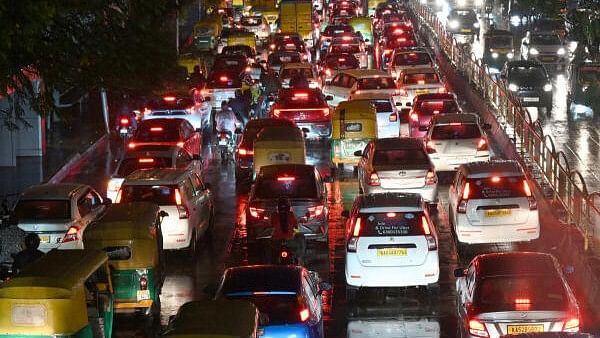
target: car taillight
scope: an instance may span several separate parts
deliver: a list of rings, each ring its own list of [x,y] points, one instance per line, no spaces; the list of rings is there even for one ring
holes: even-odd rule
[[[182,195],[181,194],[179,189],[175,189],[174,198],[175,196],[175,203],[176,203],[179,216],[179,219],[185,219],[189,218],[189,213],[187,208],[183,203]]]
[[[244,156],[248,155],[252,155],[254,154],[253,150],[251,150],[243,148],[239,148],[238,150],[238,154]]]
[[[122,198],[122,189],[119,189],[116,196],[114,203],[120,203]]]
[[[317,205],[319,206],[309,207],[308,208],[309,218],[312,218],[317,217],[323,214],[324,208],[324,206],[322,205]]]
[[[128,118],[121,118],[120,120],[120,124],[123,126],[125,126],[129,125],[130,121]]]
[[[485,138],[481,138],[478,143],[477,148],[478,151],[487,151],[488,149],[488,143]]]
[[[403,88],[399,88],[396,92],[398,95],[403,96],[408,96],[407,91]]]
[[[457,212],[460,213],[466,213],[468,198],[469,200],[470,190],[470,182],[466,182],[463,192],[462,197],[457,208]]]
[[[299,314],[300,315],[300,319],[303,323],[304,322],[309,319],[309,310],[305,308],[306,309],[301,310]]]
[[[262,218],[263,214],[265,213],[265,209],[258,208],[254,207],[250,207],[249,210],[250,216],[254,218]]]
[[[136,146],[137,145],[133,142],[131,142],[128,144],[128,148],[130,149],[134,149]]]
[[[327,68],[326,70],[325,68],[325,72],[326,76],[332,76],[332,72],[331,69]]]
[[[565,321],[564,326],[562,331],[567,332],[578,332],[580,323],[579,319],[575,317],[576,318],[571,318]]]
[[[390,113],[388,120],[389,118],[389,122],[397,122],[398,118],[398,117],[397,113],[392,113],[391,115]]]
[[[446,93],[446,91],[447,91],[445,87],[442,87],[438,89],[438,93]]]
[[[385,49],[384,51],[384,55],[386,55],[386,56],[390,54],[391,54],[392,50],[393,49]]]
[[[177,142],[176,145],[178,147],[183,148],[184,146],[184,142]]]
[[[330,115],[330,111],[329,108],[323,108],[322,111],[323,116],[326,117]]]
[[[375,172],[371,172],[369,176],[369,180],[368,185],[373,186],[380,186],[380,179],[377,173]]]
[[[64,243],[78,240],[79,227],[75,226],[70,226],[62,241]]]
[[[120,183],[118,183],[115,181],[111,181],[113,180],[109,181],[107,187],[107,191],[118,191],[120,187]]]
[[[483,323],[476,319],[470,319],[468,323],[469,327],[468,328],[470,334],[477,337],[489,337],[489,335],[485,326]]]
[[[432,251],[437,250],[437,243],[435,239],[431,233],[431,230],[429,222],[427,220],[426,216],[422,216],[421,218],[422,222],[422,226],[428,246],[428,251]]]
[[[414,112],[410,114],[410,118],[412,122],[419,122],[419,117],[417,113],[415,112]]]
[[[537,210],[537,202],[532,194],[531,190],[527,181],[524,178],[523,182],[523,186],[525,194],[528,199],[529,205],[529,209],[532,210]]]
[[[352,90],[350,94],[353,95],[360,95],[361,93],[361,91],[359,90],[354,90],[353,92]]]
[[[437,176],[435,172],[433,170],[429,170],[426,175],[425,178],[425,184],[428,185],[432,185],[437,183]]]
[[[281,112],[279,109],[275,109],[273,110],[273,114],[275,117],[279,117]]]
[[[139,289],[142,290],[147,290],[148,286],[148,281],[147,276],[148,275],[144,274],[140,276],[139,281]]]
[[[426,150],[428,154],[436,153],[436,148],[435,150],[434,142],[430,140],[426,142]]]
[[[354,221],[350,230],[352,236],[349,239],[347,245],[347,251],[350,252],[356,252],[358,240],[358,236],[360,235],[361,229],[361,218],[357,217]]]

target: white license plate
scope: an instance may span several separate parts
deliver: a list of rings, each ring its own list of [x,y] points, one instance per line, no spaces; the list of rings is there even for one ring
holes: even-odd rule
[[[539,102],[539,98],[537,97],[524,97],[523,100],[525,102]]]
[[[290,154],[288,153],[275,153],[270,155],[270,159],[272,163],[285,163],[289,162],[290,158]]]
[[[121,128],[120,130],[120,134],[127,134],[128,132],[129,131],[125,128]]]
[[[150,298],[150,294],[149,290],[138,290],[137,293],[137,301],[145,300],[149,300]]]
[[[221,139],[223,140],[219,140],[219,145],[227,145],[228,143],[229,142],[225,139]]]

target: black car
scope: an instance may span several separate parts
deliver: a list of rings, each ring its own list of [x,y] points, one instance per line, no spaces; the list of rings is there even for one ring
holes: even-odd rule
[[[519,100],[523,106],[542,107],[546,108],[547,113],[552,110],[552,91],[553,87],[546,70],[542,64],[536,61],[512,61],[506,63],[501,73],[501,77],[504,81],[506,88],[514,94]]]
[[[471,9],[455,9],[449,12],[447,19],[447,23],[448,29],[451,33],[463,35],[479,35],[480,26],[475,11]]]

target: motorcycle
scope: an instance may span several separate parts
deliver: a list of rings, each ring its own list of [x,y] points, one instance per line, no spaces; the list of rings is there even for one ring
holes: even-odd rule
[[[134,128],[130,117],[125,115],[122,115],[118,117],[118,123],[117,130],[118,134],[122,140],[123,144],[127,144],[127,141],[132,137],[134,132]]]
[[[218,147],[220,154],[222,162],[227,162],[234,159],[235,147],[235,141],[232,134],[227,131],[218,132]]]

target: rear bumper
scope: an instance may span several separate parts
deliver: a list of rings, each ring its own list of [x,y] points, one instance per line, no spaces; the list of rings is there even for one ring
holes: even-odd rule
[[[163,247],[164,250],[178,250],[188,248],[190,244],[191,238],[189,219],[178,219],[178,211],[168,210],[169,216],[165,217],[162,225]],[[174,218],[171,220],[168,218]]]
[[[383,267],[367,266],[363,266],[355,253],[347,253],[346,257],[345,276],[347,285],[358,287],[400,287],[423,286],[437,283],[439,279],[439,260],[437,251],[430,251],[422,265],[408,266],[389,266]]]
[[[136,309],[145,308],[149,308],[153,305],[153,300],[149,299],[150,300],[145,300],[126,302],[125,300],[124,302],[116,301],[114,304],[114,308],[116,312],[128,312],[125,310]]]
[[[328,232],[327,214],[323,215],[305,223],[299,223],[300,232],[308,239],[322,239],[327,238]],[[273,232],[273,228],[268,220],[257,220],[253,218],[246,212],[246,219],[247,239],[257,239],[270,238]]]
[[[524,242],[538,239],[540,235],[540,228],[537,210],[534,214],[529,215],[527,223],[515,225],[488,225],[482,224],[475,226],[470,224],[465,214],[458,214],[455,229],[458,241],[462,243],[473,244],[507,243],[514,242]]]
[[[425,201],[431,203],[437,203],[437,184],[432,185],[418,188],[399,188],[387,189],[380,186],[374,186],[364,185],[363,188],[365,194],[378,193],[398,192],[403,193],[415,193],[420,194]]]
[[[473,156],[457,156],[439,155],[434,157],[435,154],[430,155],[430,159],[431,159],[435,167],[436,172],[443,171],[455,171],[462,164],[471,162],[488,161],[490,160],[489,152],[486,152],[485,154]]]

